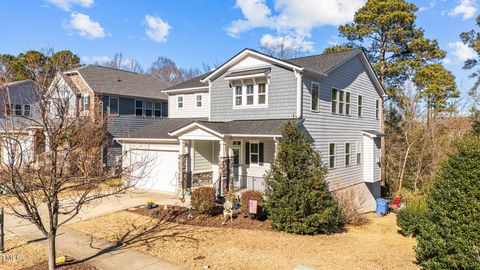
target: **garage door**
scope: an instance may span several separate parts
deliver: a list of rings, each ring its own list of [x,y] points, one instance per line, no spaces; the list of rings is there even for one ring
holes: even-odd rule
[[[136,186],[143,189],[156,191],[171,192],[175,192],[177,185],[178,157],[178,151],[152,150],[136,150],[138,149],[130,151],[130,164],[145,164],[134,170],[133,175],[138,178]]]

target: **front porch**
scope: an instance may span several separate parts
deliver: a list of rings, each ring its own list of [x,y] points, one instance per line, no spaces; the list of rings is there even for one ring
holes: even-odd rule
[[[212,186],[216,188],[217,194],[223,196],[229,191],[236,191],[246,189],[251,189],[264,192],[264,177],[276,153],[279,135],[253,134],[229,134],[221,133],[206,126],[195,122],[170,134],[176,136],[180,142],[178,183],[179,191],[202,186]]]

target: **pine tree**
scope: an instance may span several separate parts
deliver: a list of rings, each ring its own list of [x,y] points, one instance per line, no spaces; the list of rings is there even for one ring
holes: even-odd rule
[[[457,152],[451,155],[443,165],[438,175],[434,180],[433,185],[427,197],[427,207],[426,216],[420,227],[416,251],[418,260],[423,268],[428,269],[480,269],[480,136],[472,136],[464,139],[459,145]]]
[[[331,233],[339,230],[343,225],[339,206],[329,189],[325,179],[327,168],[321,161],[319,153],[308,141],[306,137],[292,121],[283,127],[278,153],[266,178],[266,206],[273,229],[300,234]]]

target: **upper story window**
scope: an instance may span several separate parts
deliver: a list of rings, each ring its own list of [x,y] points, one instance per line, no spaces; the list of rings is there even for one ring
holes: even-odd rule
[[[162,103],[160,102],[155,102],[154,107],[154,116],[157,117],[162,117]]]
[[[15,104],[15,115],[20,116],[22,115],[22,105],[20,104]]]
[[[338,90],[336,89],[332,89],[331,104],[331,112],[334,114],[338,113],[337,112],[338,96]]]
[[[145,116],[148,117],[153,117],[153,102],[149,101],[148,101],[146,102],[145,103]]]
[[[331,168],[335,168],[336,162],[336,144],[334,143],[330,143],[329,146],[329,167]]]
[[[183,109],[184,98],[183,96],[177,96],[177,108],[181,109],[182,107]]]
[[[357,107],[357,111],[358,117],[362,117],[363,115],[363,96],[359,95],[358,94]]]
[[[380,102],[377,98],[375,105],[375,118],[378,119],[379,119],[380,109]]]
[[[345,113],[346,115],[350,115],[351,105],[351,94],[350,92],[346,92],[345,95],[346,100],[345,107],[346,105],[345,109]]]
[[[241,107],[245,107],[266,106],[268,103],[268,84],[263,82],[252,82],[254,83],[237,84],[233,86],[234,94],[234,99],[233,103],[235,108]]]
[[[109,114],[112,115],[118,115],[119,113],[119,99],[116,97],[109,97]]]
[[[90,96],[88,95],[83,95],[82,98],[82,111],[88,111],[90,106]]]
[[[311,92],[312,93],[311,96],[312,99],[311,104],[311,110],[314,111],[319,111],[319,85],[316,83],[312,83]]]
[[[24,111],[23,109],[24,113],[24,116],[31,116],[31,105],[29,104],[25,104],[24,107]]]
[[[331,107],[331,112],[334,114],[346,115],[350,115],[351,111],[351,93],[345,91],[332,88]]]
[[[196,107],[202,107],[203,105],[203,95],[199,94],[197,95],[196,96]]]
[[[143,116],[143,112],[144,102],[143,100],[136,100],[135,103],[135,115],[138,116]]]
[[[346,144],[345,142],[345,166],[350,166],[351,156],[351,143],[347,142]]]

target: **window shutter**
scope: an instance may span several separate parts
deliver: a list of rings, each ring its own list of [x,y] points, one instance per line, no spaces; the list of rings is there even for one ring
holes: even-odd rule
[[[250,144],[251,143],[247,142],[245,144],[245,164],[250,164]]]
[[[259,165],[263,165],[264,161],[264,143],[260,142],[259,145]]]

